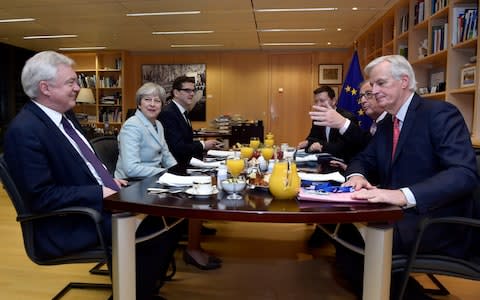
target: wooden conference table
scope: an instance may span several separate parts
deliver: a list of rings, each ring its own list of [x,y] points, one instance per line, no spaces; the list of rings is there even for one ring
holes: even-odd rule
[[[365,271],[363,299],[373,300],[380,299],[389,299],[393,231],[390,223],[402,218],[403,214],[399,207],[382,204],[350,203],[306,203],[293,200],[275,200],[267,191],[249,190],[245,191],[241,200],[228,200],[223,192],[211,196],[201,197],[192,196],[185,193],[167,194],[149,194],[146,188],[159,186],[156,182],[159,176],[154,176],[135,183],[123,189],[118,193],[104,199],[104,207],[115,212],[112,220],[113,230],[113,294],[115,300],[128,300],[135,299],[135,244],[136,219],[135,214],[145,214],[159,216],[170,216],[184,218],[233,221],[281,223],[342,223],[363,222],[367,224],[365,254]]]

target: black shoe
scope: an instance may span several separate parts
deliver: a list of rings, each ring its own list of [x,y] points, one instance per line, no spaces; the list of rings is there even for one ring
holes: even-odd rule
[[[221,267],[221,260],[218,258],[214,256],[209,256],[208,262],[205,266],[197,262],[188,252],[189,251],[184,251],[183,254],[183,259],[186,264],[190,264],[202,270],[211,270],[216,269]],[[220,262],[217,261],[220,260]]]
[[[202,225],[201,230],[201,234],[204,235],[215,235],[217,231],[215,228],[205,227],[207,226]]]

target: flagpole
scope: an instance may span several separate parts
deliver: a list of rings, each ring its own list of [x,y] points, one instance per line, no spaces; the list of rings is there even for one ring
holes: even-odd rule
[[[356,39],[353,43],[354,43],[353,47],[354,45],[354,51],[356,51],[358,47],[358,42]]]

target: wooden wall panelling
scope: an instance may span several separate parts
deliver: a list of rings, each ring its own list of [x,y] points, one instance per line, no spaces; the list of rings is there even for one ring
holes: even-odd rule
[[[243,53],[232,53],[228,52],[221,55],[221,89],[219,105],[219,114],[240,114],[245,118],[251,120],[263,120],[265,128],[268,122],[268,94],[268,55],[263,53],[241,52]]]
[[[268,130],[275,134],[276,144],[286,142],[291,145],[295,145],[307,136],[312,123],[308,116],[308,112],[312,104],[312,88],[310,83],[312,71],[312,59],[311,55],[299,54],[277,54],[270,56],[270,65],[271,87],[269,100],[270,114],[270,122]],[[279,89],[283,89],[282,93]]]

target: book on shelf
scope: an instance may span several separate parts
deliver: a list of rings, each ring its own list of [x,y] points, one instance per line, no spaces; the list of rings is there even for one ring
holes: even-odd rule
[[[472,4],[459,4],[453,8],[452,19],[453,23],[452,32],[452,45],[454,45],[470,39],[472,39],[478,36],[478,7]]]
[[[81,88],[95,88],[96,86],[96,75],[85,75],[84,73],[80,73],[79,75],[78,73],[78,82]]]
[[[414,24],[418,24],[424,21],[425,17],[425,4],[424,0],[420,0],[418,1],[417,1],[414,7]]]
[[[448,36],[448,23],[446,23],[442,25],[436,25],[432,26],[432,45],[431,43],[432,49],[432,53],[435,53],[443,50],[447,48],[447,44],[446,44]]]
[[[407,14],[400,16],[400,33],[403,33],[408,31],[408,16]]]
[[[432,4],[431,7],[432,11],[432,15],[439,11],[440,10],[444,8],[448,5],[448,0],[432,0]]]
[[[401,45],[399,48],[399,54],[408,59],[408,46],[404,45]]]

